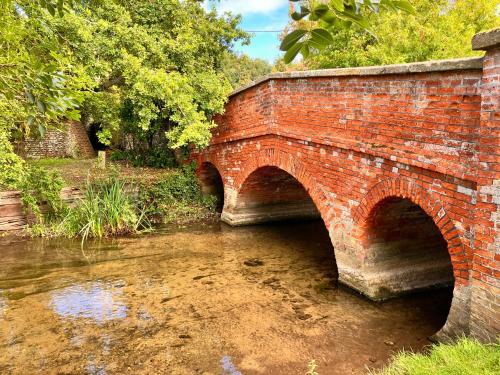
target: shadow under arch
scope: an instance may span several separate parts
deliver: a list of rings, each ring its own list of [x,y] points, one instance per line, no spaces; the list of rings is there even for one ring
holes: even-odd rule
[[[418,206],[430,217],[440,232],[447,244],[447,249],[450,256],[455,278],[460,282],[464,283],[468,283],[469,276],[468,274],[469,266],[465,252],[465,250],[458,231],[453,221],[448,215],[444,206],[434,194],[428,192],[422,187],[409,181],[402,179],[387,179],[378,183],[370,189],[368,193],[362,200],[357,208],[352,215],[354,220],[356,231],[355,237],[363,243],[366,229],[370,227],[370,219],[373,212],[385,199],[394,198],[406,199]]]
[[[354,220],[355,236],[365,259],[364,267],[379,271],[385,275],[393,269],[394,275],[382,282],[384,288],[381,293],[396,294],[417,290],[448,286],[453,287],[453,294],[448,301],[442,302],[451,304],[446,321],[440,331],[435,335],[435,339],[446,341],[459,335],[468,333],[470,294],[468,286],[469,266],[463,245],[458,231],[453,221],[448,215],[445,207],[436,196],[417,184],[403,179],[387,179],[373,186],[352,215]]]
[[[202,189],[203,194],[206,195],[215,197],[216,201],[216,208],[218,212],[222,212],[224,204],[224,184],[222,176],[217,167],[214,163],[206,161],[202,163],[197,169],[197,175],[199,179]]]
[[[284,220],[293,220],[322,218],[327,230],[329,226],[329,222],[327,212],[325,208],[326,196],[312,176],[308,174],[304,165],[301,161],[284,152],[276,152],[273,148],[262,151],[259,157],[248,160],[240,168],[240,172],[235,178],[232,189],[226,188],[226,201],[221,219],[231,225],[245,225]]]

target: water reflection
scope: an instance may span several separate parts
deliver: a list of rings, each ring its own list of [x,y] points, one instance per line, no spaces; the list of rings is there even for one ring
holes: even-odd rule
[[[7,300],[4,298],[2,296],[3,291],[0,289],[0,318],[4,315],[7,308]]]
[[[225,356],[221,359],[221,363],[224,374],[233,375],[242,375],[242,373],[237,370],[235,366],[232,362],[232,360],[230,356]]]
[[[123,292],[114,289],[112,284],[99,281],[83,285],[74,285],[51,293],[50,305],[57,314],[64,318],[88,318],[100,323],[111,320],[120,319],[124,319],[127,315],[127,307],[120,299]]]
[[[106,370],[105,365],[100,363],[96,363],[96,362],[93,356],[89,356],[86,367],[86,370],[87,374],[92,375],[105,375],[107,374]]]

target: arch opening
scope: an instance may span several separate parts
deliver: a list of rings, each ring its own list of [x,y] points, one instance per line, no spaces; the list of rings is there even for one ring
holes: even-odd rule
[[[429,215],[419,206],[409,199],[397,197],[387,197],[374,206],[366,221],[362,241],[365,262],[364,267],[378,280],[377,285],[371,292],[372,296],[377,299],[384,299],[419,290],[445,288],[449,290],[449,297],[444,303],[448,305],[448,310],[451,303],[454,280],[453,269],[447,243],[440,230]]]
[[[205,195],[214,197],[216,201],[216,208],[217,212],[221,213],[224,205],[224,189],[223,180],[221,175],[216,167],[211,163],[207,162],[202,164],[202,165],[199,169],[198,175],[202,189],[203,194]]]
[[[239,191],[235,193],[232,202],[226,202],[222,219],[232,225],[248,225],[274,221],[316,219],[320,218],[320,214],[315,204],[304,186],[289,173],[275,166],[265,166],[257,169],[250,174],[243,183]]]

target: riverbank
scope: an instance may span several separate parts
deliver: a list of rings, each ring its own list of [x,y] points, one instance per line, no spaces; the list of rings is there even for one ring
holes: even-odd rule
[[[199,221],[210,221],[217,218],[215,198],[204,196],[194,171],[194,165],[186,165],[176,168],[161,168],[133,167],[124,162],[108,162],[105,168],[100,168],[96,160],[43,159],[28,161],[29,165],[43,178],[51,175],[46,181],[53,193],[46,197],[34,192],[23,195],[22,192],[10,191],[0,192],[0,230],[14,232],[18,235],[35,236],[61,236],[72,237],[79,236],[84,238],[113,236],[151,231],[159,224],[175,224],[179,225]],[[29,208],[34,206],[38,210],[37,216]],[[31,206],[25,205],[26,197]],[[59,187],[53,187],[55,180]]]
[[[99,178],[103,179],[111,176],[114,174],[118,174],[122,180],[131,183],[151,183],[159,181],[175,171],[175,168],[158,168],[133,166],[125,161],[106,160],[106,168],[99,168],[97,159],[44,158],[46,159],[30,159],[26,162],[31,166],[42,168],[50,172],[55,172],[59,174],[64,182],[65,186],[83,188],[88,178],[95,179]]]

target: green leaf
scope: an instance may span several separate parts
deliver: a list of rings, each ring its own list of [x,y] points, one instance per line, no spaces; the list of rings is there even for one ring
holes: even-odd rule
[[[331,44],[334,40],[331,34],[327,30],[318,28],[311,31],[311,40],[320,45],[327,46]]]
[[[347,10],[341,13],[342,17],[355,23],[365,29],[369,26],[368,21],[366,18],[361,15],[355,13],[355,11],[351,10]]]
[[[310,9],[304,6],[301,6],[300,8],[300,12],[296,12],[296,11],[291,14],[291,18],[296,21],[300,20],[310,14]]]
[[[46,107],[45,103],[44,103],[40,100],[36,100],[36,104],[38,109],[39,109],[40,112],[45,113],[46,109]]]
[[[38,129],[40,134],[42,138],[45,137],[46,131],[46,127],[41,123],[38,124]]]
[[[35,99],[34,95],[33,95],[31,90],[26,90],[26,96],[29,103],[33,104],[35,103]]]
[[[52,16],[55,16],[56,10],[53,4],[49,2],[46,3],[46,8]]]
[[[35,120],[35,117],[33,115],[29,115],[27,119],[27,125],[31,127],[33,124]]]
[[[64,14],[64,0],[58,0],[57,3],[57,9],[60,17],[62,17]]]
[[[287,51],[284,56],[284,62],[287,64],[293,61],[301,49],[303,45],[303,43],[302,42],[298,42],[290,47]]]
[[[411,3],[407,0],[398,0],[393,2],[395,7],[404,11],[410,14],[416,14],[415,10]]]
[[[305,59],[309,56],[310,52],[310,51],[308,43],[304,43],[300,50],[300,52]]]
[[[337,14],[330,10],[321,18],[321,21],[327,23],[328,25],[332,25],[339,20],[339,18]]]
[[[342,0],[331,0],[330,3],[332,6],[334,8],[339,11],[344,11],[344,1]]]
[[[328,6],[324,4],[321,4],[312,9],[309,19],[312,21],[316,21],[322,18],[328,11],[329,10]]]
[[[296,21],[298,21],[305,17],[306,15],[307,17],[307,14],[295,12],[291,14],[291,18]]]
[[[291,47],[295,46],[298,41],[307,33],[307,31],[302,29],[298,29],[293,31],[286,36],[283,40],[280,46],[280,50],[284,51],[288,51]]]

